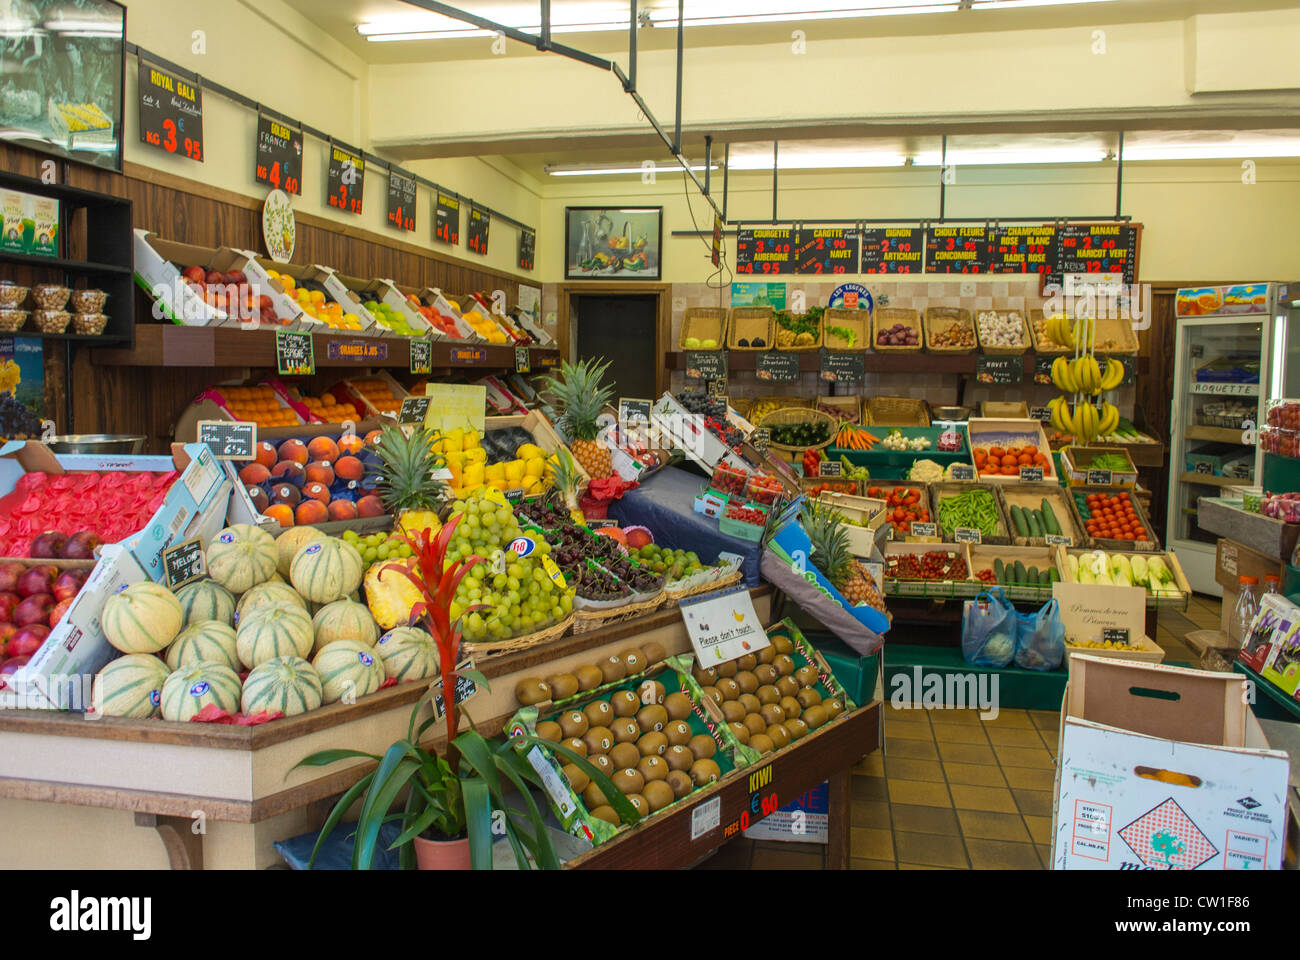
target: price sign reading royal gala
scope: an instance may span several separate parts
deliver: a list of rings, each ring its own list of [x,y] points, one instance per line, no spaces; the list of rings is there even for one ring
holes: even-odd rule
[[[782,274],[793,273],[795,268],[795,231],[790,228],[765,228],[761,229],[746,229],[738,232],[736,250],[736,272],[740,274]]]
[[[440,192],[436,193],[435,217],[435,238],[443,242],[454,246],[459,244],[459,229],[460,219],[459,200],[455,197]]]
[[[753,654],[771,644],[754,609],[748,589],[742,588],[694,602],[684,602],[680,604],[682,616],[699,663],[709,668],[748,654]]]
[[[1055,272],[1057,247],[1057,234],[1055,226],[1029,226],[996,227],[990,243],[988,273],[1035,274],[1049,274]]]
[[[158,68],[140,57],[138,86],[140,103],[139,120],[141,140],[168,153],[183,155],[195,161],[203,162],[203,125],[201,89],[191,82]]]
[[[388,190],[388,200],[387,221],[392,226],[408,232],[414,232],[416,228],[416,207],[417,187],[415,179],[402,174],[390,167]]]
[[[274,188],[296,195],[302,195],[301,175],[303,152],[303,135],[301,130],[290,127],[265,115],[259,114],[255,164],[255,178],[258,182],[270,184]]]
[[[982,226],[972,227],[930,227],[927,241],[925,270],[929,273],[987,273],[988,259],[988,241],[986,228]]]
[[[472,206],[469,215],[467,233],[467,248],[480,255],[486,256],[488,252],[488,245],[490,225],[490,214],[486,211]]]
[[[1056,269],[1052,275],[1100,273],[1122,275],[1125,283],[1134,284],[1136,274],[1140,228],[1134,225],[1116,224],[1067,224],[1059,231]]]
[[[861,246],[861,272],[873,274],[920,274],[924,268],[925,234],[923,228],[870,228],[862,231]]]
[[[331,144],[327,180],[328,195],[327,200],[329,206],[346,212],[360,215],[362,211],[365,167],[363,157],[356,153],[336,144]]]
[[[795,274],[843,274],[852,272],[859,260],[858,248],[859,242],[855,231],[836,228],[820,229],[809,228],[796,231],[795,242]]]
[[[535,245],[536,234],[531,230],[521,230],[519,235],[518,266],[522,269],[531,271],[534,267]]]

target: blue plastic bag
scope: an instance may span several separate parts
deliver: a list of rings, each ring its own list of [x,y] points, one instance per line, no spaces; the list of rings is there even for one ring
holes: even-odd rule
[[[965,660],[972,665],[1001,668],[1010,664],[1017,647],[1017,614],[999,587],[965,602],[962,635],[962,650]]]
[[[1059,668],[1065,656],[1065,635],[1056,598],[1045,603],[1037,612],[1026,614],[1016,614],[1017,626],[1014,658],[1017,666],[1026,669],[1041,671],[1050,671]]]

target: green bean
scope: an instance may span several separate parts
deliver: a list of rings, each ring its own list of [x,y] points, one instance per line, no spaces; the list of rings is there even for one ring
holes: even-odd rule
[[[956,528],[975,528],[980,530],[981,536],[990,537],[999,535],[999,519],[995,499],[989,491],[977,488],[957,495],[941,498],[938,507],[938,517],[941,529],[945,536],[952,537]]]

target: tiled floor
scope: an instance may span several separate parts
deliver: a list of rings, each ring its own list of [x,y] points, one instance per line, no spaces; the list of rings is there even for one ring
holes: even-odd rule
[[[1001,710],[996,718],[982,720],[976,711],[895,710],[885,703],[885,750],[872,753],[854,768],[851,835],[851,866],[856,869],[1043,869],[1048,866],[1055,760],[1059,714],[1051,711]],[[727,844],[700,867],[707,869],[821,869],[826,852],[821,845],[747,840],[742,837]],[[1196,665],[1197,657],[1181,639],[1186,632],[1219,627],[1219,601],[1195,595],[1184,615],[1161,611],[1156,640],[1166,651],[1166,661]]]

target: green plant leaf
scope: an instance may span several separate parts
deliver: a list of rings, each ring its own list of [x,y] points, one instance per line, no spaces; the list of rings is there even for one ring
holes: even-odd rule
[[[380,757],[377,755],[349,749],[328,749],[308,756],[290,768],[290,772],[299,767],[308,766],[317,767],[329,765],[342,759],[355,758],[364,758],[379,762]]]
[[[409,843],[434,823],[438,817],[438,812],[433,806],[426,806],[425,810],[411,821],[409,825],[387,849],[392,850]]]
[[[486,782],[480,778],[469,778],[462,781],[466,816],[466,823],[470,846],[471,862],[474,869],[492,869],[492,806],[490,794]]]
[[[485,676],[479,671],[474,669],[466,669],[458,671],[458,676],[465,677],[475,683],[475,685],[487,692],[491,693],[491,687],[489,682]]]
[[[641,816],[621,792],[605,774],[582,757],[562,745],[541,740],[532,735],[524,734],[522,738],[527,746],[540,745],[574,764],[598,786],[622,821],[630,825],[640,822]]]
[[[540,868],[546,870],[558,870],[560,866],[559,861],[539,810],[528,788],[508,765],[502,764],[501,770],[514,784],[528,806],[531,821],[535,829],[535,836],[530,847]],[[508,812],[506,813],[507,829],[513,829]],[[527,863],[519,863],[520,869],[527,869]],[[506,810],[506,804],[502,800],[501,807]],[[510,749],[507,743],[504,748]]]
[[[500,796],[502,791],[496,764],[486,740],[476,732],[469,731],[459,735],[454,742],[462,757],[486,782],[489,789],[495,796]]]
[[[408,741],[418,744],[417,735],[415,728],[416,719],[424,705],[433,698],[435,691],[431,686],[413,706],[408,723]],[[418,732],[421,735],[431,722],[435,722],[437,718],[433,717],[422,723]]]
[[[410,758],[411,745],[405,741],[399,741],[388,748],[374,774],[373,788],[367,791],[358,820],[357,836],[354,843],[352,869],[371,869],[379,829],[385,816],[401,790],[419,768],[417,761]]]
[[[372,780],[375,773],[371,772],[359,780],[347,790],[333,808],[324,823],[319,834],[308,862],[308,869],[314,869],[314,863],[317,855],[322,845],[331,834],[347,811],[356,800],[366,789]]]

